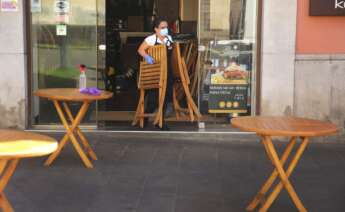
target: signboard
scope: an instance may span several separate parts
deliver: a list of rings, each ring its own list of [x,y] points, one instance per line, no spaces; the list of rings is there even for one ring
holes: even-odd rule
[[[54,9],[55,13],[61,14],[65,14],[69,13],[70,9],[70,4],[68,0],[55,0],[54,5]]]
[[[69,22],[69,15],[67,14],[57,14],[56,17],[56,22],[62,24],[68,24]]]
[[[313,16],[345,16],[345,0],[310,0],[310,15]]]
[[[67,26],[62,24],[58,24],[60,25],[56,25],[56,32],[57,36],[66,36],[67,34]]]
[[[215,41],[210,41],[208,51],[209,49],[209,54],[208,63],[205,64],[206,72],[207,74],[203,80],[203,85],[201,95],[201,112],[206,113],[205,106],[208,113],[219,113],[223,114],[240,113],[248,113],[249,98],[251,65],[252,45],[248,42],[243,41],[221,40]]]
[[[237,84],[239,85],[234,84],[232,85],[211,85],[210,88],[209,95],[210,93],[209,102],[209,112],[212,113],[246,113],[247,111],[247,103],[248,85],[244,84]]]
[[[40,13],[42,11],[42,7],[41,0],[31,0],[31,12],[34,13]]]
[[[18,10],[18,0],[1,0],[0,4],[0,8],[1,12],[17,12]]]

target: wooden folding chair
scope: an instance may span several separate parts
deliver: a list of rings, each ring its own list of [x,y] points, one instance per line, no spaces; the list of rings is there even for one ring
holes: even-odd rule
[[[190,86],[190,91],[193,97],[196,97],[197,95],[197,91],[199,79],[199,75],[197,71],[196,73],[197,68],[197,64],[199,56],[198,47],[197,41],[191,41],[188,46],[188,55],[187,53],[184,57],[186,62],[187,68],[191,82],[189,88]]]
[[[165,97],[166,90],[167,72],[167,64],[166,45],[156,45],[148,49],[148,54],[154,58],[155,63],[151,65],[144,61],[140,61],[140,70],[138,82],[138,88],[140,91],[140,95],[138,104],[134,119],[132,123],[133,126],[139,123],[140,127],[143,128],[144,126],[144,117],[154,117],[154,125],[158,124],[161,128],[163,125],[163,109]],[[158,89],[159,93],[158,100],[158,111],[155,113],[145,113],[145,97],[146,91],[152,89]]]
[[[177,121],[186,113],[188,114],[191,122],[195,121],[195,115],[199,119],[201,115],[193,99],[189,89],[190,81],[188,73],[187,66],[184,59],[181,55],[180,47],[179,43],[175,43],[173,51],[171,61],[172,59],[172,65],[174,81],[173,92],[173,103],[176,115]],[[179,103],[183,98],[180,97],[185,97],[187,108],[182,108]]]

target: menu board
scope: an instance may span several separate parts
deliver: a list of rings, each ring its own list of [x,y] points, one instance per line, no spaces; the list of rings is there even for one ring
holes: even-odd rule
[[[203,107],[201,111],[211,113],[248,113],[248,106],[250,103],[250,80],[252,61],[252,55],[251,44],[243,42],[228,40],[230,41],[216,41],[218,42],[211,41],[209,47],[209,53],[208,57],[211,64],[205,66],[206,74],[202,93]],[[205,111],[205,104],[207,104],[207,111]]]
[[[209,89],[209,102],[208,106],[209,110],[209,113],[247,113],[248,87],[248,72],[233,62],[229,67],[225,67],[221,72],[218,68],[216,73],[211,74],[211,83]]]

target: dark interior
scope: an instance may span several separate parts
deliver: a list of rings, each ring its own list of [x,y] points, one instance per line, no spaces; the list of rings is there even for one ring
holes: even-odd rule
[[[173,0],[169,1],[163,0],[107,0],[106,3],[106,68],[107,78],[105,88],[110,91],[114,92],[114,98],[107,102],[106,111],[136,111],[138,96],[136,81],[137,82],[138,69],[140,57],[137,53],[137,49],[146,36],[151,34],[153,30],[152,21],[157,17],[164,17],[169,23],[172,29],[175,22],[179,20],[179,0]],[[196,32],[196,22],[186,22],[184,28],[182,23],[180,23],[180,31],[170,32],[176,40],[185,33]],[[121,34],[126,35],[125,39],[121,38]]]

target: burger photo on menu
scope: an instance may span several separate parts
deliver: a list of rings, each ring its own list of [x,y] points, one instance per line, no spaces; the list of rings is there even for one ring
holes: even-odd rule
[[[243,69],[242,67],[235,63],[230,63],[232,64],[223,70],[225,71],[221,71],[217,72],[211,76],[211,84],[246,84],[248,81],[248,71]]]

